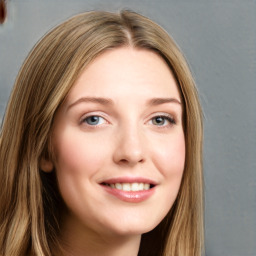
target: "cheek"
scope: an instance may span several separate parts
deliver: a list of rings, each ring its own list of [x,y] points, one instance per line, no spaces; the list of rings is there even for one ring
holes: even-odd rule
[[[56,169],[62,172],[69,172],[73,175],[84,175],[86,172],[86,175],[93,175],[96,170],[100,167],[104,158],[98,156],[104,156],[105,153],[101,143],[97,143],[97,139],[96,141],[84,136],[78,135],[69,131],[65,131],[57,137],[54,144],[55,152],[56,165]]]
[[[160,196],[158,198],[157,203],[159,208],[161,208],[161,212],[158,212],[158,220],[162,220],[170,210],[174,203],[176,198],[179,191],[184,169],[185,161],[185,144],[183,132],[182,134],[171,136],[167,139],[163,140],[158,140],[158,144],[156,141],[155,144],[154,151],[150,153],[152,153],[152,157],[154,165],[157,169],[161,176],[159,189],[157,190]]]
[[[178,182],[180,182],[183,173],[185,161],[185,141],[183,133],[181,133],[177,135],[163,141],[158,142],[161,143],[156,147],[154,147],[154,149],[153,156],[154,154],[153,160],[158,169],[167,181],[170,177],[173,181],[176,177]]]
[[[93,181],[98,172],[104,164],[104,162],[107,156],[106,147],[102,147],[102,142],[91,136],[85,136],[80,132],[75,131],[67,128],[58,133],[53,142],[55,161],[54,160],[58,183],[58,184],[61,195],[69,209],[72,209],[74,212],[83,210],[80,206],[87,202],[85,196],[92,188]]]

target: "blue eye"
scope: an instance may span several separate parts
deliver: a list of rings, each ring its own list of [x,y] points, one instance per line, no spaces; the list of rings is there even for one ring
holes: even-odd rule
[[[165,126],[169,124],[175,124],[175,120],[172,118],[168,116],[164,116],[163,115],[159,116],[156,116],[152,118],[152,124],[158,126]]]
[[[104,123],[104,118],[94,115],[96,116],[92,116],[86,117],[87,118],[83,119],[83,123],[84,122],[89,125],[94,126],[99,125]]]

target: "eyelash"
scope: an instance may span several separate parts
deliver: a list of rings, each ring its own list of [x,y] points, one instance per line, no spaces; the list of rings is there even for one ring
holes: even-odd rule
[[[163,120],[168,122],[167,126],[166,124],[162,125],[154,124],[160,128],[161,126],[161,128],[165,128],[176,124],[176,120],[171,116],[167,114],[166,115],[162,114],[158,115],[157,115],[151,118],[151,122],[153,122],[154,118],[156,120],[158,118],[162,118]]]
[[[176,121],[171,115],[167,114],[161,114],[153,116],[150,120],[151,124],[158,127],[159,128],[167,128],[176,124]],[[83,118],[82,117],[81,124],[85,124],[87,126],[91,128],[95,128],[102,125],[103,124],[95,124],[95,125],[87,123],[89,118],[97,117],[99,121],[99,119],[104,119],[105,122],[107,122],[105,118],[99,115],[95,115],[90,115]],[[167,120],[168,124],[159,124],[155,123],[155,124],[152,122],[158,118],[162,118],[162,121],[166,122]]]
[[[97,114],[93,115],[90,115],[83,118],[82,117],[81,124],[84,124],[90,127],[91,128],[93,128],[101,125],[103,124],[95,124],[97,125],[88,124],[87,121],[89,118],[96,117],[102,119],[104,119],[106,123],[106,119],[103,117],[99,115],[95,115]]]

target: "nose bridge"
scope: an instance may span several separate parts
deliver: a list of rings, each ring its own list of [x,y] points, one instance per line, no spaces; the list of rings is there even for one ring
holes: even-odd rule
[[[117,143],[114,157],[116,162],[121,163],[125,163],[130,165],[134,165],[134,164],[143,162],[145,161],[144,142],[144,135],[142,129],[138,123],[133,121],[134,122],[128,122],[124,125],[123,125],[118,129],[117,138]]]

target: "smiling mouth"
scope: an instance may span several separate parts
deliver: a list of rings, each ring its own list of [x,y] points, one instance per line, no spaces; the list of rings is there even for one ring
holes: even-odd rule
[[[104,182],[100,184],[111,188],[114,189],[125,191],[130,192],[128,191],[134,192],[139,191],[143,191],[148,190],[154,187],[155,185],[148,183],[135,183],[137,182],[131,183],[106,183]]]
[[[104,181],[100,183],[101,187],[109,194],[123,201],[131,203],[139,203],[145,201],[150,198],[154,194],[156,190],[156,186],[159,184],[154,181],[146,178],[140,177],[120,177],[116,178],[110,179]]]

